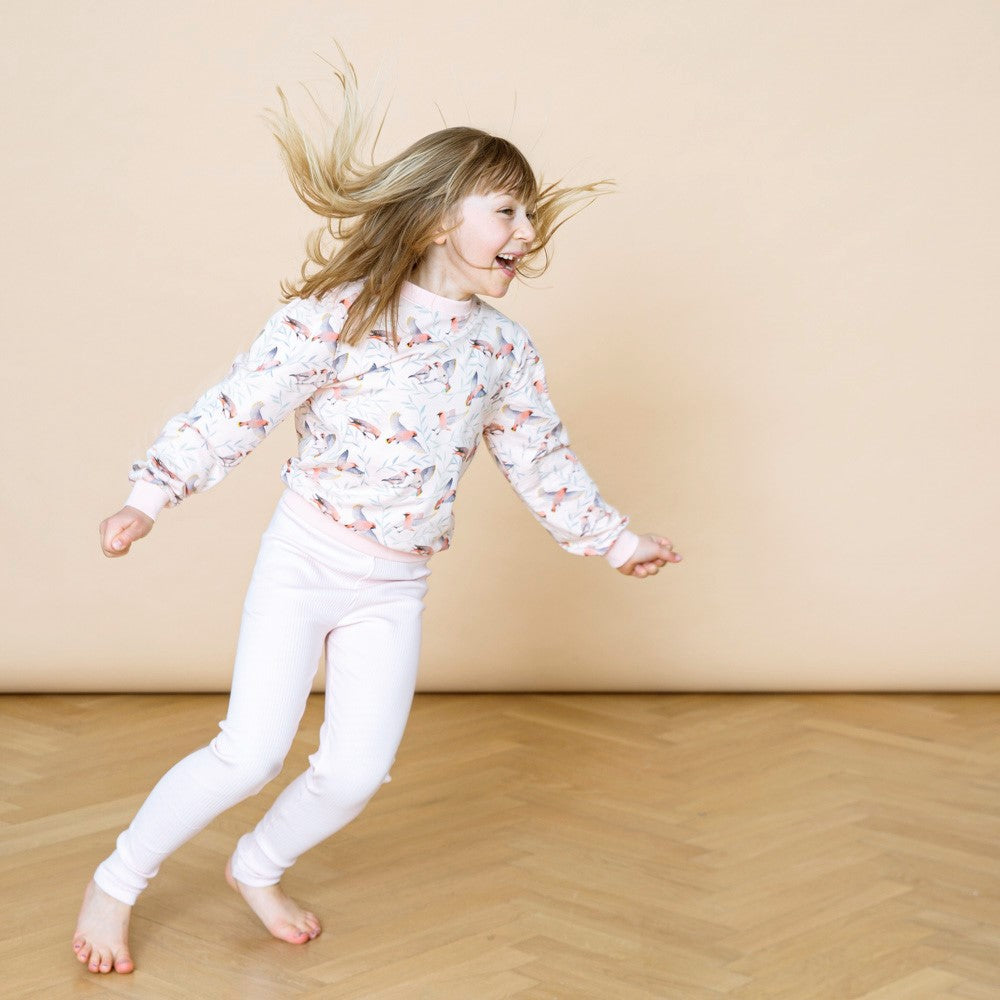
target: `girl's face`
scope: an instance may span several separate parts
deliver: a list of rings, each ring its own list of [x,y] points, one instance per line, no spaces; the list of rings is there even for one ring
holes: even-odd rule
[[[415,269],[412,280],[417,284],[446,298],[461,300],[477,295],[500,297],[505,295],[515,275],[517,262],[532,245],[536,234],[525,205],[510,193],[494,192],[483,195],[469,195],[458,204],[449,225],[460,219],[457,227],[437,237]]]

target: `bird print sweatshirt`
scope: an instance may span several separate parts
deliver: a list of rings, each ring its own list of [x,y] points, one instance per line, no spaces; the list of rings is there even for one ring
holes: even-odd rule
[[[425,557],[450,546],[457,486],[482,440],[516,493],[559,544],[572,554],[605,556],[616,568],[628,561],[639,543],[625,516],[605,502],[574,452],[550,399],[542,361],[525,329],[476,297],[462,301],[445,299],[407,281],[400,296],[397,347],[383,327],[374,329],[363,343],[354,347],[338,342],[347,312],[363,283],[342,285],[319,298],[293,299],[272,315],[246,352],[236,358],[228,375],[202,395],[188,412],[173,416],[128,476],[134,487],[126,503],[155,518],[160,510],[219,483],[293,409],[299,455],[288,459],[280,474],[288,489],[366,544]]]

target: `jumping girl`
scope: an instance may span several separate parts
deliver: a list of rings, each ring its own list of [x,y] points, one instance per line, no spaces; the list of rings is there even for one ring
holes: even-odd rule
[[[87,888],[72,948],[91,972],[133,971],[127,936],[131,907],[166,858],[224,810],[259,791],[278,774],[302,717],[319,657],[326,658],[325,718],[308,769],[284,790],[254,830],[237,840],[225,877],[276,938],[302,944],[320,934],[320,922],[281,890],[280,878],[296,859],[356,817],[389,775],[412,703],[430,556],[449,546],[456,488],[482,440],[517,494],[560,545],[573,554],[602,556],[622,574],[642,578],[681,558],[666,537],[628,531],[628,519],[604,501],[574,452],[548,395],[542,360],[525,330],[479,297],[500,298],[542,251],[571,208],[600,194],[601,184],[541,187],[524,156],[508,141],[469,127],[446,128],[423,138],[385,164],[358,158],[370,125],[358,97],[356,76],[350,63],[340,79],[345,106],[327,149],[317,148],[295,121],[279,88],[282,110],[270,116],[293,186],[305,204],[328,221],[310,237],[300,282],[282,285],[284,303],[220,383],[206,391],[188,412],[173,417],[128,477],[134,486],[123,508],[100,523],[104,555],[116,558],[149,533],[160,510],[215,485],[293,409],[299,445],[280,473],[286,488],[264,533],[243,610],[227,716],[211,743],[181,760],[158,782]]]

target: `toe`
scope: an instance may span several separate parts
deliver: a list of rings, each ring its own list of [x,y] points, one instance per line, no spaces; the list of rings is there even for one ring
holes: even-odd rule
[[[309,932],[291,924],[286,924],[282,929],[280,936],[285,940],[291,943],[302,944],[309,939]]]
[[[77,958],[82,963],[86,963],[90,956],[92,949],[91,944],[84,939],[80,943],[77,952]],[[77,948],[76,942],[73,948]]]
[[[128,950],[124,950],[116,956],[114,964],[115,971],[121,974],[131,973],[134,968],[134,964]]]

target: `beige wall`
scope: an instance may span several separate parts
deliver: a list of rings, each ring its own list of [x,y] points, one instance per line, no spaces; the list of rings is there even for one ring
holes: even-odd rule
[[[992,2],[722,2],[544,3],[514,8],[451,2],[412,3],[260,2],[228,6],[120,1],[101,4],[37,3],[6,12],[4,297],[3,688],[10,690],[225,689],[245,585],[295,437],[289,421],[220,487],[162,515],[153,534],[122,561],[99,555],[96,527],[128,494],[127,470],[167,420],[224,373],[278,304],[277,280],[296,271],[310,218],[293,196],[260,113],[281,83],[301,111],[308,107],[297,80],[329,98],[335,35],[356,62],[370,97],[393,98],[381,148],[385,155],[442,124],[473,123],[514,137],[545,175],[579,181],[613,175],[620,188],[563,229],[550,273],[502,304],[531,330],[547,361],[553,398],[589,471],[638,529],[667,532],[686,559],[653,581],[626,580],[602,562],[565,555],[521,507],[488,458],[480,457],[460,489],[454,549],[433,559],[421,689],[993,689],[998,665],[998,506],[1000,177],[1000,5]]]

